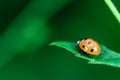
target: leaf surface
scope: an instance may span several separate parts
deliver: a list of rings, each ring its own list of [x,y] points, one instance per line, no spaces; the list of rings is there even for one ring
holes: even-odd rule
[[[100,45],[102,53],[98,56],[92,57],[84,55],[78,50],[77,45],[78,44],[70,42],[62,41],[56,41],[58,42],[53,42],[49,45],[52,45],[60,47],[65,49],[69,51],[74,54],[75,54],[76,57],[82,58],[88,60],[88,63],[93,64],[103,64],[111,66],[118,67],[120,68],[120,53],[118,53],[109,49],[103,45]]]

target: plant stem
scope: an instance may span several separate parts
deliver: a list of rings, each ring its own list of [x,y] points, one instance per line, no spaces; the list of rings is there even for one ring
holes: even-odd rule
[[[113,4],[111,0],[105,0],[105,2],[108,6],[112,12],[114,16],[115,16],[119,23],[120,23],[120,15],[114,4]]]

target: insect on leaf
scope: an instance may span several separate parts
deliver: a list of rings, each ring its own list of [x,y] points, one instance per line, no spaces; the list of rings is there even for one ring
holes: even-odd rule
[[[115,67],[119,67],[120,69],[120,54],[109,49],[103,45],[100,45],[102,53],[100,55],[93,57],[91,57],[84,55],[78,51],[77,44],[76,43],[68,42],[62,41],[64,42],[61,41],[57,41],[59,42],[53,42],[49,45],[52,45],[60,47],[65,49],[69,51],[75,55],[77,57],[82,58],[88,60],[88,63],[91,64],[102,64],[111,66]]]

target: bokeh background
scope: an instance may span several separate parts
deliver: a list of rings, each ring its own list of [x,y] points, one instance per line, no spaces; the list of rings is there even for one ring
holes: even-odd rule
[[[57,47],[51,46],[49,46],[50,43],[54,41],[66,41],[75,42],[80,39],[84,37],[91,37],[98,41],[100,43],[113,50],[117,52],[120,52],[120,36],[119,38],[120,32],[120,26],[119,24],[103,0],[0,0],[0,80],[106,80],[119,80],[120,78],[120,69],[104,65],[97,65],[87,64],[87,61],[76,57],[71,53],[63,49]]]

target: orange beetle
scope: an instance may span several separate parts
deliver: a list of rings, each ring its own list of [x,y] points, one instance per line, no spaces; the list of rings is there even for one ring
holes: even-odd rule
[[[77,41],[78,47],[80,49],[87,54],[92,55],[92,56],[99,55],[101,53],[100,46],[96,41],[90,38],[85,38],[79,41]]]

